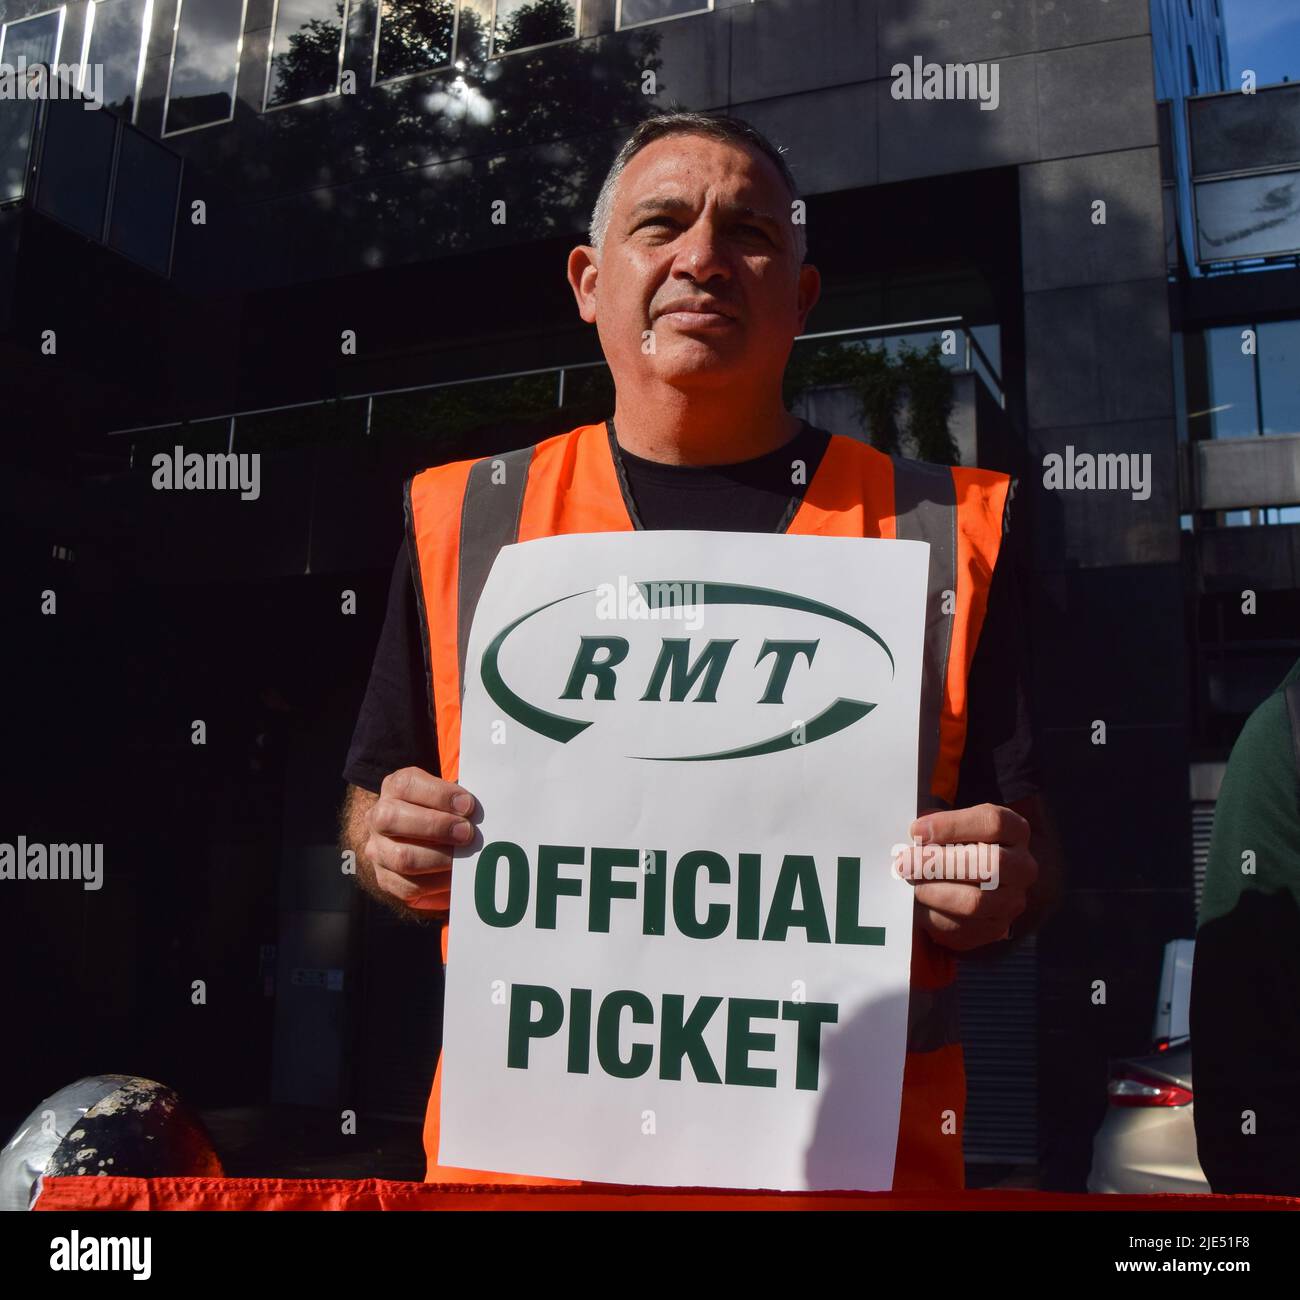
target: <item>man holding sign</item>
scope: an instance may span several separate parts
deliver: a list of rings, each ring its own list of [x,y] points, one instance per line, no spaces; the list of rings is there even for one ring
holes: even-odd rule
[[[370,892],[406,911],[445,919],[456,895],[456,955],[448,960],[447,1077],[440,1061],[426,1121],[427,1180],[544,1183],[592,1179],[730,1186],[953,1188],[963,1185],[961,1131],[965,1086],[956,1022],[956,956],[1021,936],[1041,915],[1055,892],[1020,681],[1010,563],[999,564],[1011,487],[1006,474],[909,462],[799,421],[782,404],[784,366],[820,291],[817,269],[806,263],[800,203],[781,155],[751,127],[729,120],[674,113],[643,122],[617,157],[592,215],[591,244],[570,254],[569,277],[583,319],[595,324],[618,391],[614,417],[510,454],[426,470],[407,485],[408,546],[395,571],[388,620],[345,775],[344,839]],[[961,844],[996,875],[905,870],[926,847]],[[440,1148],[480,1153],[473,1167],[440,1158]],[[890,843],[905,835],[918,851],[890,858]]]

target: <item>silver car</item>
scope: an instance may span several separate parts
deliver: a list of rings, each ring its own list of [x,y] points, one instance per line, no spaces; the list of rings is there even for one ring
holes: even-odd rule
[[[1198,1160],[1193,1114],[1192,1057],[1188,1026],[1193,940],[1174,940],[1166,948],[1154,1028],[1154,1049],[1149,1055],[1112,1062],[1106,1116],[1093,1141],[1093,1163],[1086,1188],[1095,1193],[1204,1193],[1210,1190]]]

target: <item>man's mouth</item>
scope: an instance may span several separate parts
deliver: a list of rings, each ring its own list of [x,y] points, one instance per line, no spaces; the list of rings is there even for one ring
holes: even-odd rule
[[[738,322],[733,312],[720,304],[706,300],[692,299],[682,299],[671,302],[658,312],[656,319],[666,321],[680,329],[725,329],[735,326]]]

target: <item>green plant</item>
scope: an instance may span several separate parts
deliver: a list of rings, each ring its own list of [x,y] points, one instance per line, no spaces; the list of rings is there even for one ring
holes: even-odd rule
[[[938,340],[922,350],[903,342],[893,357],[883,346],[862,342],[839,343],[827,341],[795,353],[787,368],[783,390],[788,405],[810,389],[833,386],[849,386],[858,400],[859,414],[873,446],[891,455],[900,453],[904,433],[911,439],[917,459],[942,464],[959,464],[960,453],[947,427],[954,399],[951,371],[944,365]],[[908,397],[908,418],[905,429],[900,426],[898,409],[905,391]]]

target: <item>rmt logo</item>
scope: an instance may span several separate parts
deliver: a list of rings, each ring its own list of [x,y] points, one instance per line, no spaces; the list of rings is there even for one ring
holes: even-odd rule
[[[672,586],[690,593],[693,608],[747,610],[745,635],[707,637],[655,635],[644,623],[634,623],[625,634],[579,632],[571,650],[565,648],[565,633],[557,644],[554,626],[536,616],[595,593],[586,590],[552,601],[517,617],[493,636],[482,656],[480,671],[487,694],[505,715],[545,738],[565,745],[595,722],[557,710],[567,705],[623,701],[669,705],[717,705],[724,682],[746,677],[731,692],[731,703],[742,698],[755,707],[746,716],[760,736],[708,752],[628,755],[655,761],[710,761],[756,757],[810,744],[846,729],[876,708],[876,702],[840,697],[817,704],[806,719],[796,720],[773,735],[770,707],[787,705],[787,692],[795,684],[806,700],[823,636],[753,635],[754,615],[767,610],[791,611],[840,626],[835,636],[843,643],[847,632],[872,642],[872,652],[855,651],[854,664],[865,664],[872,653],[887,661],[890,681],[896,670],[893,652],[879,635],[859,619],[831,605],[774,589],[708,582],[654,583],[637,583],[642,592]],[[548,690],[552,700],[526,699],[507,680],[502,660],[509,641],[516,663],[560,660],[565,670]]]

